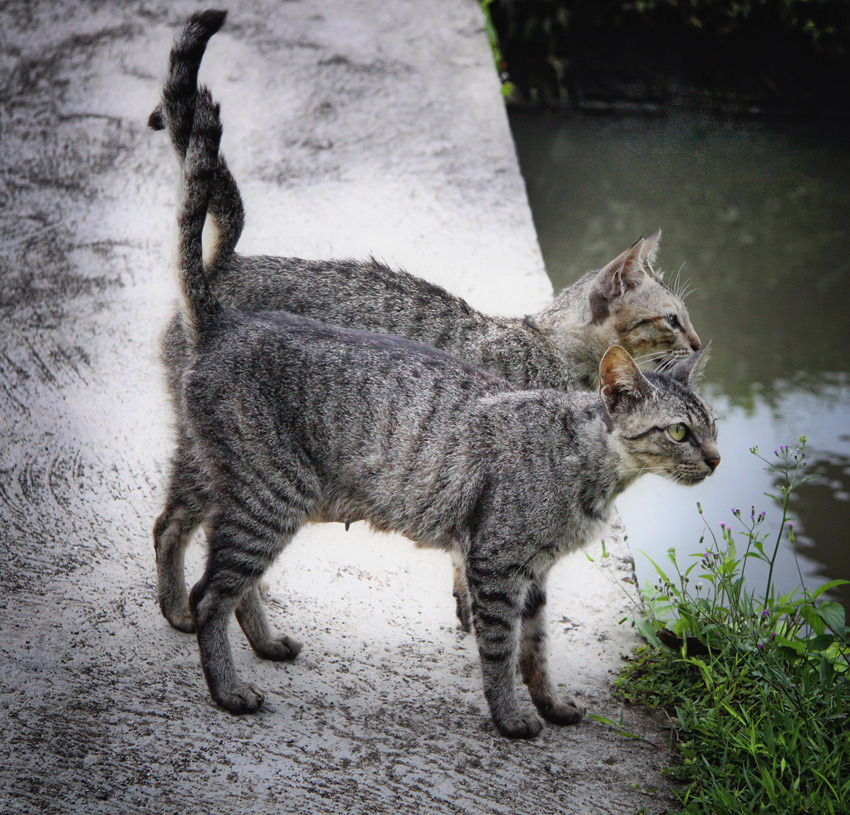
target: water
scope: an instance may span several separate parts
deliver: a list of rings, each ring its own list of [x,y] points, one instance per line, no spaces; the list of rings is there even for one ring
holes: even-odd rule
[[[661,561],[670,546],[685,554],[698,551],[705,526],[695,507],[699,500],[711,528],[718,534],[721,521],[736,526],[730,508],[768,512],[767,528],[777,535],[780,517],[767,493],[777,486],[749,450],[755,444],[768,459],[779,446],[807,436],[808,471],[818,477],[800,489],[791,509],[797,535],[795,548],[783,537],[775,574],[780,590],[790,590],[804,580],[810,588],[834,578],[850,579],[850,160],[845,126],[816,123],[719,120],[706,114],[678,112],[661,118],[623,118],[511,111],[511,122],[543,253],[556,291],[614,257],[640,236],[664,228],[659,260],[668,280],[678,273],[695,287],[686,299],[692,320],[703,341],[714,340],[704,391],[717,410],[722,462],[717,472],[701,485],[688,489],[647,475],[618,501],[634,549]],[[640,581],[655,576],[647,559],[636,554]],[[833,594],[850,609],[850,586]],[[753,583],[759,588],[767,571],[752,570]]]

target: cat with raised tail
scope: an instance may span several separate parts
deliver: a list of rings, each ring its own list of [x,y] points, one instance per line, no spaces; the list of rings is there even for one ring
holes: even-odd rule
[[[681,297],[665,285],[653,266],[661,233],[640,241],[599,270],[588,272],[538,314],[517,319],[485,315],[440,287],[402,271],[395,271],[372,259],[319,261],[265,256],[247,257],[234,252],[245,221],[239,190],[221,154],[211,170],[209,214],[217,232],[207,264],[208,281],[217,298],[230,307],[252,310],[280,309],[341,326],[398,335],[446,350],[501,376],[517,388],[587,389],[596,383],[601,358],[609,345],[620,345],[633,355],[669,365],[701,347]],[[198,475],[192,441],[180,423],[179,382],[189,360],[189,348],[181,317],[175,314],[163,336],[162,349],[172,401],[178,415],[178,443],[171,464],[166,504],[154,527],[160,609],[172,625],[182,631],[194,630],[188,611],[183,564],[186,545],[204,515],[203,479]],[[172,49],[162,101],[150,117],[151,128],[167,129],[181,163],[185,155],[196,109],[198,70],[208,41],[224,22],[226,12],[209,10],[192,15],[181,30]],[[470,628],[469,604],[462,569],[455,569],[455,593],[462,627]]]
[[[205,571],[188,598],[203,669],[213,700],[232,714],[250,713],[261,707],[263,695],[237,675],[227,633],[232,612],[257,655],[274,660],[294,659],[302,646],[291,638],[271,632],[257,588],[263,574],[305,522],[364,519],[377,529],[398,531],[420,545],[452,551],[464,564],[486,699],[495,725],[506,737],[535,737],[545,720],[560,725],[578,723],[584,710],[559,696],[547,672],[545,610],[547,573],[558,558],[598,535],[616,496],[644,472],[655,472],[685,484],[699,483],[720,463],[713,412],[693,390],[693,382],[705,360],[705,348],[676,363],[664,373],[642,373],[626,350],[614,345],[601,356],[598,393],[516,389],[510,382],[443,351],[401,337],[342,328],[285,312],[236,310],[225,306],[210,283],[203,263],[202,234],[217,171],[221,129],[217,107],[203,87],[199,92],[184,160],[178,248],[188,360],[181,377],[182,422],[205,486],[205,519],[209,544]],[[518,666],[537,713],[521,704],[514,684]]]

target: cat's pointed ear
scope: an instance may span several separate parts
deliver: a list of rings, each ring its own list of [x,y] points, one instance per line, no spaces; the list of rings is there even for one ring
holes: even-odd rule
[[[643,265],[652,268],[655,262],[659,247],[660,238],[662,233],[660,227],[655,233],[642,241],[640,253],[641,261]]]
[[[670,369],[669,374],[671,377],[690,387],[694,385],[695,381],[700,377],[709,358],[709,351],[711,344],[711,340],[706,345],[678,363]]]
[[[621,346],[615,345],[608,348],[600,362],[600,394],[610,414],[622,408],[626,408],[651,397],[655,391],[653,386],[641,372],[628,352]]]
[[[589,296],[592,320],[597,323],[604,321],[610,313],[610,304],[629,290],[637,288],[643,281],[646,274],[645,267],[645,258],[641,255],[646,241],[640,240],[598,271]]]

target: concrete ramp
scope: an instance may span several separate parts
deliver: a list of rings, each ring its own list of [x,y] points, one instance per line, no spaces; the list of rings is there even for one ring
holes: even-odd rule
[[[0,813],[33,813],[615,813],[664,809],[665,802],[645,790],[659,786],[666,751],[627,739],[592,721],[565,730],[549,726],[535,742],[513,743],[497,735],[486,712],[474,642],[456,631],[448,558],[392,536],[328,525],[305,529],[269,576],[273,622],[306,644],[295,663],[282,665],[258,661],[235,630],[238,667],[266,693],[266,705],[256,717],[233,718],[212,705],[201,672],[194,638],[171,630],[156,609],[151,529],[162,502],[172,433],[155,346],[176,294],[172,263],[178,169],[167,139],[144,128],[158,96],[173,36],[194,5],[153,0],[132,4],[33,0],[5,4],[0,12],[0,202],[0,751]],[[493,312],[521,314],[539,309],[550,295],[479,10],[475,0],[242,3],[210,45],[201,74],[222,106],[225,152],[244,195],[248,220],[240,251],[321,257],[369,255],[431,279]],[[636,640],[618,621],[626,606],[616,582],[632,572],[622,538],[612,531],[612,583],[579,556],[562,563],[552,575],[550,618],[553,671],[592,711],[618,719],[620,706],[609,695],[611,674]],[[652,725],[627,713],[626,728],[652,734]],[[194,543],[188,570],[197,577],[203,546]]]

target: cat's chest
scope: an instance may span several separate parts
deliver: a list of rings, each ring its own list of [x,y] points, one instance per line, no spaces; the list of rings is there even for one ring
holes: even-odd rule
[[[553,548],[560,554],[582,547],[590,542],[602,533],[607,526],[610,516],[611,504],[600,502],[594,508],[593,514],[581,510],[574,513],[570,518],[564,529],[562,534],[556,542]]]
[[[548,543],[545,547],[557,557],[582,547],[603,533],[609,522],[615,491],[606,479],[587,481],[579,477],[563,485],[567,493],[563,498],[561,505],[562,509],[552,521]]]
[[[571,524],[527,556],[525,560],[525,567],[533,572],[541,575],[546,574],[555,563],[568,553],[581,549],[604,534],[608,526],[608,516],[603,517],[574,517]]]

